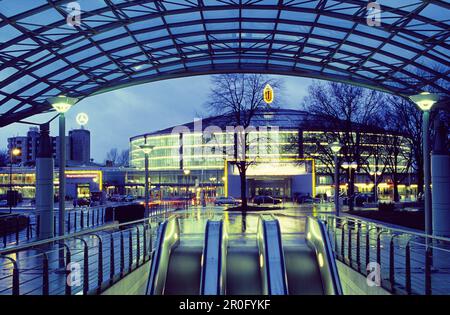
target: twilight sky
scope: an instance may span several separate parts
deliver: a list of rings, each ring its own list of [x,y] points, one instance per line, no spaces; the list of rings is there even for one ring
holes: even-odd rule
[[[199,116],[209,116],[204,107],[210,87],[210,76],[197,76],[192,77],[155,82],[119,90],[88,98],[80,102],[66,114],[68,130],[77,128],[75,118],[78,113],[83,112],[89,114],[89,122],[86,128],[91,131],[91,156],[97,162],[103,162],[106,156],[106,152],[112,148],[127,149],[130,137],[143,133],[150,132],[188,122]],[[283,99],[285,108],[298,108],[302,98],[306,95],[307,87],[311,83],[310,79],[291,77],[283,77],[285,89]],[[19,124],[13,124],[0,129],[0,147],[3,149],[7,147],[7,138],[16,135],[25,135],[30,126]],[[26,120],[41,123],[47,121],[56,114],[52,113],[32,117]],[[51,135],[57,135],[57,119],[51,125]]]

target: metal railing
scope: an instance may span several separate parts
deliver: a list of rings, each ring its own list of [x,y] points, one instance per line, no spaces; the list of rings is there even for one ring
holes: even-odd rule
[[[149,261],[153,248],[155,237],[154,225],[166,219],[174,209],[180,209],[178,204],[176,208],[171,204],[161,204],[156,207],[152,207],[149,218],[121,224],[114,223],[96,226],[97,217],[102,218],[102,214],[95,211],[90,212],[84,216],[84,225],[76,225],[86,227],[77,231],[72,230],[72,234],[66,236],[20,244],[0,251],[0,295],[53,295],[98,294],[143,264]],[[80,213],[77,218],[82,218]]]
[[[73,233],[99,226],[105,224],[106,208],[126,205],[131,203],[117,203],[117,204],[89,207],[84,207],[68,208],[65,215],[66,233]],[[30,210],[30,212],[24,215],[28,218],[28,222],[24,227],[20,228],[18,224],[19,220],[16,218],[10,220],[12,225],[16,227],[12,229],[10,228],[8,232],[4,231],[0,231],[0,248],[8,248],[36,240],[40,232],[40,214],[35,214],[35,210]],[[177,209],[187,207],[187,204],[177,204],[165,202],[150,206],[150,216],[158,215]],[[58,224],[59,226],[57,210],[55,210],[55,214],[53,217],[53,225],[54,231],[58,231]]]
[[[55,238],[24,245],[11,249],[0,251],[0,295],[49,295],[98,294],[134,270],[150,260],[154,237],[151,218],[122,224],[113,224],[78,233],[68,236]]]
[[[368,276],[374,285],[378,285],[390,292],[396,294],[450,294],[450,238],[434,237],[423,234],[390,227],[346,216],[340,217],[324,214],[319,216],[327,223],[327,229],[333,244],[333,248],[336,258],[340,261],[363,275]]]

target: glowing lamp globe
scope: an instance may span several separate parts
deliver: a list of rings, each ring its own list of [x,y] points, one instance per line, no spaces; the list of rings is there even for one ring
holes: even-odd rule
[[[336,154],[337,153],[341,150],[342,146],[339,142],[334,142],[329,145],[329,146],[332,151],[332,152]]]
[[[428,92],[423,92],[421,93],[416,95],[410,96],[410,98],[414,103],[418,105],[419,108],[423,111],[427,111],[431,110],[432,106],[439,100],[439,96],[435,94],[432,94]]]
[[[78,99],[64,96],[61,95],[61,96],[50,98],[47,100],[58,113],[63,114],[67,112],[70,108],[78,102]]]
[[[150,154],[153,150],[155,146],[153,145],[147,144],[143,144],[139,146],[142,151],[146,154]]]

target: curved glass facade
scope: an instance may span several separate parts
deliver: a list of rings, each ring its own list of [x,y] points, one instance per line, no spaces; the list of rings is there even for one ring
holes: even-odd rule
[[[153,187],[167,187],[175,195],[180,194],[187,189],[193,190],[201,184],[211,188],[214,194],[223,194],[226,179],[225,162],[233,159],[235,152],[235,132],[229,131],[223,124],[226,119],[213,117],[204,121],[204,133],[197,131],[194,124],[184,125],[184,132],[179,132],[179,127],[170,128],[150,134],[133,137],[130,141],[131,166],[140,169],[143,173],[135,175],[134,182],[144,183],[144,154],[140,147],[144,142],[156,146],[149,157],[150,176]],[[311,158],[315,160],[315,166],[317,193],[332,194],[333,179],[330,175],[330,164],[327,160],[329,140],[336,136],[336,131],[328,130],[325,122],[311,122],[311,116],[304,112],[291,110],[276,110],[270,113],[265,113],[255,118],[255,127],[248,134],[248,144],[247,159],[253,162],[263,161],[296,163],[299,158]],[[389,161],[382,159],[382,155],[393,155],[390,151],[393,147],[397,148],[395,167],[405,178],[412,168],[408,158],[411,153],[409,140],[400,135],[390,134],[381,130],[377,132],[368,129],[367,132],[351,133],[352,138],[360,137],[361,164],[356,177],[358,189],[362,191],[371,191],[373,184],[368,174],[375,170],[389,173],[390,165],[386,165]],[[212,125],[219,129],[215,132],[208,132]],[[309,117],[307,126],[302,126],[305,117]],[[189,176],[185,175],[184,170],[190,170]],[[387,180],[385,188],[390,188]],[[264,173],[258,175],[264,178]]]

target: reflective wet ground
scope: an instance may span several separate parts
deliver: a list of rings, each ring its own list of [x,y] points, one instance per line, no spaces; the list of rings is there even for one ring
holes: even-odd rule
[[[333,211],[332,204],[317,204],[315,205],[303,205],[292,207],[287,207],[281,210],[255,211],[250,211],[246,213],[238,211],[227,211],[227,207],[219,206],[194,207],[184,210],[177,211],[173,213],[179,217],[181,230],[182,234],[191,234],[204,233],[206,223],[208,219],[224,219],[225,227],[229,234],[253,234],[257,232],[257,228],[258,220],[261,215],[273,215],[279,220],[282,234],[303,233],[305,228],[305,220],[307,216],[316,216],[320,213],[329,213]]]

